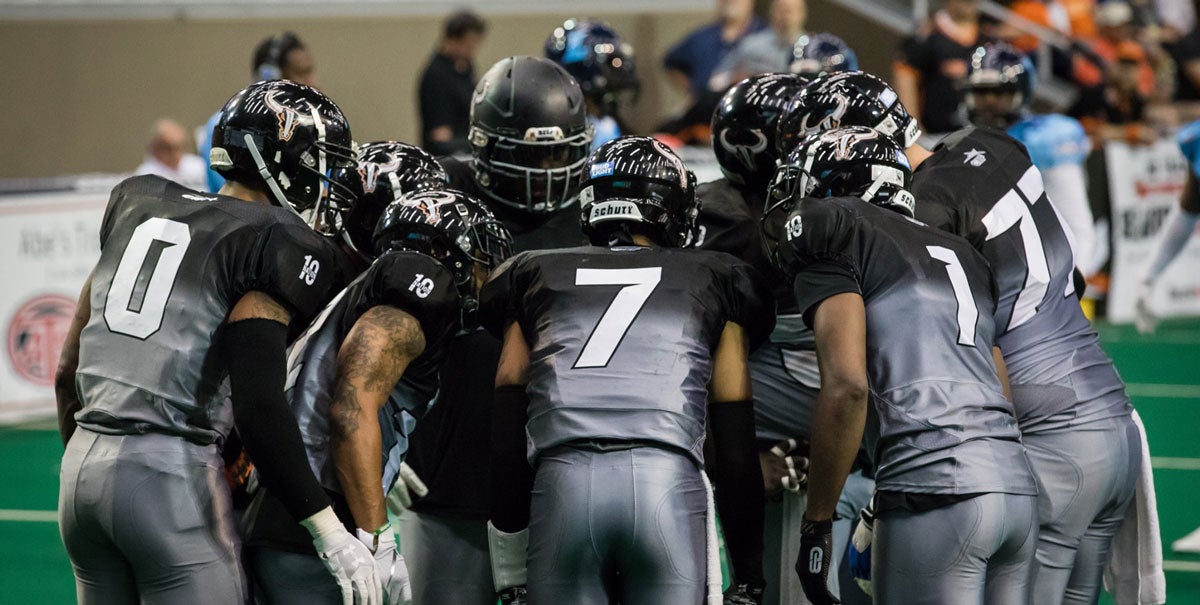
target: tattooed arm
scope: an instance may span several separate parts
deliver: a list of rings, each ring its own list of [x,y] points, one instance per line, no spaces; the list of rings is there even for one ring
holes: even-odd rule
[[[420,324],[413,316],[392,306],[381,305],[372,308],[359,317],[340,348],[337,363],[337,382],[330,410],[331,436],[331,452],[338,477],[357,525],[364,530],[372,531],[387,523],[384,493],[382,487],[381,436],[377,413],[385,404],[390,393],[410,362],[422,353],[426,343]]]

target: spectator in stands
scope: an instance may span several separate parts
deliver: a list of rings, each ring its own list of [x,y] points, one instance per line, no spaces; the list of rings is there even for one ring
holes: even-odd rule
[[[1164,48],[1176,65],[1176,83],[1174,99],[1178,101],[1200,102],[1200,31],[1196,27],[1195,9],[1192,0],[1186,0],[1182,2],[1159,2],[1158,13],[1162,23],[1161,32]]]
[[[709,83],[710,90],[723,92],[731,85],[753,75],[763,73],[788,71],[794,45],[797,39],[804,33],[807,16],[807,0],[775,0],[771,3],[769,28],[746,36],[719,63]]]
[[[1144,122],[1149,93],[1145,89],[1145,74],[1149,69],[1145,51],[1143,47],[1130,39],[1113,45],[1111,52],[1113,59],[1106,72],[1106,79],[1099,85],[1086,89],[1069,113],[1078,118],[1097,147],[1107,141],[1120,140],[1133,144],[1151,144],[1159,139],[1158,133]],[[1151,87],[1154,75],[1151,73]]]
[[[766,25],[753,12],[754,5],[753,0],[717,0],[718,21],[694,30],[668,51],[664,61],[668,76],[672,84],[693,102],[701,98],[708,89],[708,83],[716,67],[725,56],[746,37],[763,29]]]
[[[463,10],[450,15],[444,23],[442,36],[420,79],[418,95],[423,148],[437,156],[469,151],[468,135],[471,100],[475,85],[474,61],[486,32],[486,23],[474,12]]]
[[[1123,0],[1110,0],[1096,5],[1095,13],[1096,37],[1082,40],[1091,52],[1101,59],[1102,65],[1097,65],[1091,60],[1081,55],[1075,58],[1075,81],[1085,90],[1100,87],[1118,76],[1113,70],[1121,70],[1117,65],[1119,48],[1123,49],[1124,61],[1137,63],[1136,78],[1136,87],[1143,99],[1148,99],[1155,91],[1155,76],[1144,49],[1135,39],[1133,23],[1133,8]],[[1142,52],[1137,52],[1133,47],[1138,47]]]
[[[148,155],[135,171],[137,175],[148,174],[157,175],[198,191],[206,191],[207,163],[197,155],[185,152],[188,141],[185,129],[176,121],[164,118],[157,121],[154,126],[152,137],[148,146]]]
[[[959,84],[966,75],[970,56],[974,49],[985,41],[980,31],[980,21],[977,0],[944,0],[942,6],[920,30],[902,44],[900,56],[894,67],[894,79],[895,89],[905,107],[915,108],[924,129],[930,135],[942,135],[961,128],[963,124],[958,110],[959,100]]]
[[[269,80],[286,79],[316,88],[318,84],[315,75],[315,63],[312,55],[307,47],[295,33],[287,31],[262,39],[255,48],[252,55],[251,82]],[[221,113],[218,109],[202,127],[196,129],[196,138],[199,155],[207,167],[211,145],[211,133]],[[213,170],[207,169],[206,190],[216,193],[223,185],[225,180]]]

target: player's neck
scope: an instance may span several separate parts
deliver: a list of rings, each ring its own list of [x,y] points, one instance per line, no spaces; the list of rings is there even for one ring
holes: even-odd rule
[[[635,245],[647,247],[654,247],[657,245],[653,240],[646,236],[638,234],[634,234],[632,237],[632,241]]]
[[[911,167],[914,171],[919,165],[933,154],[918,144],[914,143],[905,150],[905,153],[909,161]]]
[[[266,193],[258,190],[252,189],[234,181],[226,181],[222,187],[218,192],[219,195],[229,196],[249,202],[256,203],[270,204],[270,201]]]

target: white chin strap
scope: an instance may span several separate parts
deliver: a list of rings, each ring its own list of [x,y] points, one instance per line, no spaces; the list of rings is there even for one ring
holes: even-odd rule
[[[277,203],[282,206],[295,211],[288,202],[274,175],[268,170],[266,163],[251,134],[248,133],[244,135],[244,141],[254,160],[260,175],[266,183]]]

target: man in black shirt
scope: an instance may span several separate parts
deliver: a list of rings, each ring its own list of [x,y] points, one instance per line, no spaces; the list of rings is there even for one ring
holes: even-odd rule
[[[899,57],[894,67],[894,84],[901,101],[906,108],[915,109],[924,130],[931,135],[942,135],[956,130],[964,126],[958,111],[959,97],[958,84],[967,74],[968,63],[973,50],[985,40],[981,39],[977,0],[945,0],[943,7],[932,16],[928,23],[902,44]]]
[[[486,24],[473,12],[461,11],[450,16],[445,23],[443,36],[436,51],[425,68],[419,84],[419,100],[422,146],[435,155],[468,151],[467,136],[471,97],[475,82],[473,61],[486,30]]]
[[[410,498],[411,510],[400,515],[400,533],[412,580],[413,602],[494,605],[497,596],[488,554],[489,446],[494,378],[500,354],[500,342],[476,325],[467,325],[447,346],[437,401],[412,435],[406,462],[428,491],[423,494],[418,481],[398,481],[388,498],[394,510]],[[482,76],[470,108],[471,157],[465,161],[447,157],[439,158],[451,187],[482,200],[512,234],[515,251],[573,247],[581,244],[580,213],[576,200],[592,138],[581,88],[563,68],[546,59],[516,55],[499,61]]]

